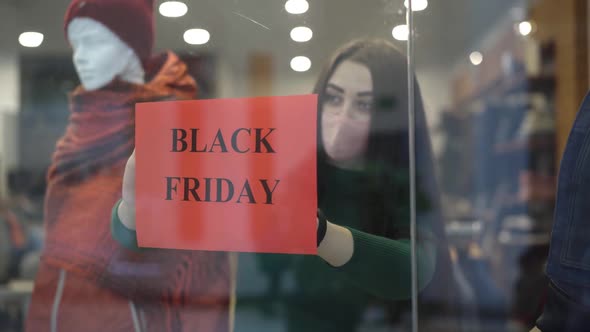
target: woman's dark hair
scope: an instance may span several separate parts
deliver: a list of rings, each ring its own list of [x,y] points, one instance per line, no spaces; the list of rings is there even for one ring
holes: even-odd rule
[[[408,77],[407,57],[392,44],[384,40],[372,39],[351,42],[338,50],[321,72],[313,92],[318,94],[318,124],[321,124],[321,114],[327,84],[338,66],[347,60],[367,66],[372,78],[374,105],[371,116],[371,122],[367,150],[364,157],[367,178],[366,187],[361,189],[366,193],[366,200],[360,204],[364,215],[363,230],[369,233],[393,239],[410,239],[410,182],[408,112],[409,108],[408,95],[408,82],[414,85],[416,176],[417,220],[417,237],[419,241],[424,240],[433,241],[437,247],[436,269],[432,281],[422,294],[430,294],[436,298],[429,301],[438,309],[449,311],[454,306],[452,298],[456,296],[450,270],[450,259],[446,242],[433,161],[432,152],[420,89],[415,77]],[[326,191],[326,172],[330,171],[327,163],[328,159],[322,145],[321,126],[318,126],[318,197],[320,205]],[[408,211],[406,215],[400,215],[399,209]],[[423,298],[422,304],[429,302]],[[395,220],[400,217],[406,220]]]
[[[364,230],[370,233],[391,238],[409,238],[409,226],[403,229],[390,227],[395,224],[399,225],[392,210],[394,205],[406,204],[409,212],[409,169],[408,90],[407,62],[405,55],[392,44],[383,40],[372,39],[352,42],[339,49],[321,73],[314,89],[314,93],[318,94],[318,123],[321,123],[321,112],[327,84],[335,70],[342,62],[351,61],[364,65],[369,69],[372,78],[374,105],[372,113],[368,145],[365,157],[366,172],[368,177],[367,188],[364,188],[367,198],[363,211],[369,214],[365,219]],[[437,209],[438,205],[430,143],[420,90],[415,78],[411,76],[415,89],[416,142],[418,205],[423,211]],[[318,184],[320,201],[326,188],[324,183],[327,157],[322,145],[321,126],[318,126]],[[404,221],[400,224],[410,224]]]

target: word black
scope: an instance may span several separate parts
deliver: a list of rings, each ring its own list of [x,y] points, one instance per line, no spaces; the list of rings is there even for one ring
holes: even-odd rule
[[[211,153],[215,152],[224,153],[228,153],[228,143],[230,148],[235,152],[243,154],[251,152],[258,153],[276,153],[269,141],[269,136],[274,132],[276,128],[239,128],[233,131],[231,134],[223,133],[221,129],[218,129],[216,135],[208,140],[199,133],[199,128],[191,128],[188,130],[175,127],[172,131],[172,143],[171,152],[204,152]]]

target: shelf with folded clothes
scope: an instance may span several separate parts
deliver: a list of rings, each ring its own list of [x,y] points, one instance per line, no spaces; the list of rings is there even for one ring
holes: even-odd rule
[[[548,204],[553,205],[556,195],[557,177],[555,173],[544,170],[537,170],[523,167],[522,169],[513,172],[515,183],[512,184],[509,190],[505,191],[500,195],[494,199],[494,206],[497,208],[504,208],[518,205],[519,206],[526,204]]]
[[[532,171],[521,171],[519,177],[519,188],[518,197],[520,202],[553,202],[556,196],[557,176],[554,174],[545,174]]]
[[[556,86],[556,79],[554,75],[543,74],[535,76],[526,75],[523,71],[523,73],[516,73],[510,76],[502,76],[479,88],[469,96],[458,101],[455,105],[455,109],[461,109],[478,102],[485,102],[486,98],[504,97],[512,94],[525,92],[534,93],[553,94]]]
[[[533,95],[530,98],[530,104],[525,108],[521,118],[515,120],[517,126],[511,137],[505,140],[496,142],[493,147],[494,152],[498,155],[528,153],[532,153],[540,151],[546,151],[553,153],[556,147],[556,138],[555,129],[556,125],[554,116],[553,107],[545,96]]]
[[[551,235],[550,232],[542,231],[535,232],[531,230],[522,231],[506,229],[501,229],[498,234],[498,241],[501,245],[506,246],[536,246],[549,245]]]
[[[556,196],[554,191],[550,190],[548,186],[540,188],[540,186],[533,186],[529,187],[519,187],[517,192],[508,194],[495,206],[495,210],[512,211],[528,211],[540,205],[547,205],[552,207],[554,204]],[[493,214],[489,213],[486,219],[490,221],[497,217],[498,213]]]
[[[530,138],[520,138],[507,142],[502,143],[498,143],[494,145],[494,153],[498,155],[503,155],[517,153],[521,153],[529,151],[534,151],[543,150],[554,151],[556,144],[554,135],[540,135]]]
[[[531,204],[547,204],[553,207],[555,199],[557,182],[557,178],[555,166],[555,156],[554,143],[549,142],[542,140],[527,143],[529,149],[523,150],[518,153],[507,153],[496,155],[494,161],[496,164],[495,172],[498,181],[510,183],[509,193],[505,194],[499,206],[521,206]]]
[[[497,236],[497,243],[501,246],[497,249],[503,248],[509,251],[509,255],[514,255],[518,257],[522,256],[524,252],[540,248],[547,249],[551,236],[552,214],[522,212],[521,213],[507,214],[501,218]],[[538,257],[539,261],[544,261],[546,255]]]
[[[543,174],[541,175],[528,172],[521,173],[521,182],[518,187],[516,193],[509,194],[510,199],[503,200],[498,212],[496,221],[497,243],[503,246],[527,246],[548,245],[553,221],[553,207],[555,202],[554,177]]]

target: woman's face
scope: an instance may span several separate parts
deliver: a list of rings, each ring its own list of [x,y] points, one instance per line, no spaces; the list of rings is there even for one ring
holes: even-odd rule
[[[373,87],[371,73],[365,65],[348,60],[341,63],[335,70],[332,76],[328,81],[322,106],[321,126],[322,132],[322,142],[325,150],[331,162],[340,167],[356,169],[362,167],[365,152],[367,148],[373,104]]]

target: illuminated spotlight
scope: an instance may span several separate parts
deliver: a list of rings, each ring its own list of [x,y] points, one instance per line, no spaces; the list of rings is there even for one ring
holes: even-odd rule
[[[42,33],[36,32],[25,32],[19,35],[19,42],[22,46],[27,47],[33,48],[38,47],[42,44],[44,39],[44,35]]]
[[[188,29],[184,34],[184,41],[189,44],[194,45],[200,45],[205,44],[209,41],[210,37],[210,33],[207,30],[203,29]]]
[[[297,72],[303,72],[308,71],[311,67],[311,61],[308,57],[302,56],[296,56],[291,60],[290,65],[292,69],[293,70]]]
[[[185,16],[188,11],[188,8],[186,4],[182,2],[178,1],[166,1],[159,6],[159,11],[162,16],[174,18]]]
[[[288,13],[293,14],[302,14],[308,11],[309,7],[309,3],[305,0],[288,0],[285,4],[285,8]]]
[[[297,42],[306,42],[312,39],[313,33],[311,29],[307,27],[300,26],[300,27],[293,28],[290,33],[291,39]]]
[[[469,57],[472,64],[476,66],[480,65],[483,61],[483,56],[481,53],[476,51],[477,52],[472,52]]]
[[[523,21],[518,24],[518,29],[519,33],[523,36],[527,36],[528,35],[532,32],[533,28],[531,22],[527,21]]]
[[[395,27],[394,27],[392,31],[392,35],[394,39],[401,41],[405,41],[408,40],[409,34],[409,30],[407,25],[399,25]]]
[[[425,10],[428,6],[428,1],[426,0],[412,0],[412,11],[421,11]],[[408,0],[405,0],[404,5],[407,8],[409,8],[409,4]]]

